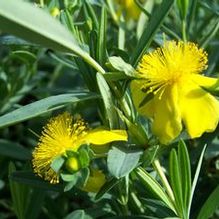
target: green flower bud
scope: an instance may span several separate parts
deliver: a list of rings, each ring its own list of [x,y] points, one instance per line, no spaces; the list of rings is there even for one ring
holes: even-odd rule
[[[80,164],[79,160],[75,157],[70,157],[70,159],[69,157],[65,163],[65,166],[67,170],[71,173],[77,172],[80,168]]]

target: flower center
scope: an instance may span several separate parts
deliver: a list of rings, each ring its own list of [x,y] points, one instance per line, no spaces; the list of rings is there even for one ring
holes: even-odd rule
[[[184,83],[190,79],[190,74],[197,74],[206,69],[207,65],[207,54],[203,50],[198,48],[194,43],[188,42],[189,43],[171,41],[164,44],[163,48],[159,48],[152,52],[144,56],[138,66],[137,70],[141,77],[145,82],[143,86],[140,89],[147,94],[152,93],[155,95],[159,95],[158,98],[161,98],[164,91],[167,86],[172,86],[175,84],[180,85]]]

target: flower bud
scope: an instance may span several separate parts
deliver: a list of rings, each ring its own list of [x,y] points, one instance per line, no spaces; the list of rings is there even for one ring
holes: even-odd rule
[[[68,158],[65,164],[66,169],[71,173],[77,172],[80,168],[80,164],[78,159],[75,157],[72,157]]]

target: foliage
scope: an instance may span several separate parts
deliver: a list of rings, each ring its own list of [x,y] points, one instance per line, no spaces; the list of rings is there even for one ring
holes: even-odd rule
[[[203,74],[216,78],[219,70],[218,62],[219,38],[219,5],[217,0],[163,0],[129,1],[136,6],[130,9],[137,10],[133,18],[127,1],[99,0],[16,0],[0,1],[0,163],[1,167],[0,178],[0,218],[37,219],[37,218],[54,219],[130,218],[182,218],[215,219],[219,217],[219,191],[218,187],[219,155],[218,127],[212,133],[204,133],[200,138],[190,139],[185,129],[178,138],[167,145],[161,143],[151,128],[151,120],[140,115],[134,103],[130,85],[133,80],[138,80],[137,67],[143,55],[161,46],[168,40],[195,42],[208,52],[208,67]],[[126,130],[129,139],[119,141],[105,140],[108,144],[93,144],[88,141],[83,143],[78,151],[67,150],[60,156],[54,158],[50,166],[60,177],[60,184],[51,184],[33,173],[32,160],[32,153],[38,144],[42,129],[50,118],[67,110],[77,118],[79,113],[90,126],[89,132],[93,133],[97,130],[106,130],[116,135],[118,130]],[[212,87],[202,89],[218,97],[218,82]],[[141,104],[145,104],[152,99],[154,95],[147,95]],[[77,168],[70,165],[70,159],[78,161]],[[108,137],[106,133],[95,138],[102,140]],[[92,191],[89,192],[88,182],[92,183]]]

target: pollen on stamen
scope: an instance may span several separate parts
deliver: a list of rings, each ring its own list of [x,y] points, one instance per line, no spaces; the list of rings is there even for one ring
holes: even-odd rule
[[[149,53],[143,56],[137,68],[137,72],[141,78],[145,81],[142,91],[144,89],[154,93],[155,95],[158,94],[160,99],[165,91],[165,87],[170,86],[177,83],[178,84],[182,83],[192,74],[198,74],[207,68],[207,54],[202,48],[198,48],[196,44],[189,42],[185,43],[181,42],[170,41],[165,43],[163,47]]]
[[[43,129],[42,134],[40,138],[37,146],[33,152],[33,160],[32,160],[34,172],[41,177],[53,184],[58,183],[59,181],[59,174],[54,171],[50,166],[53,161],[56,157],[65,154],[66,150],[71,150],[76,151],[80,145],[81,141],[87,133],[88,128],[86,123],[81,119],[77,119],[75,122],[74,119],[70,114],[66,112],[55,117],[49,120],[47,124]]]

